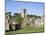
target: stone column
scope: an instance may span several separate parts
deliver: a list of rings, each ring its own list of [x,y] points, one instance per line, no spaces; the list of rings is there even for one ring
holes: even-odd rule
[[[25,28],[27,23],[27,18],[26,9],[23,9],[23,21],[21,25],[21,28]],[[22,17],[22,16],[21,15],[21,17]]]
[[[5,30],[9,30],[9,25],[8,20],[9,19],[5,18]]]

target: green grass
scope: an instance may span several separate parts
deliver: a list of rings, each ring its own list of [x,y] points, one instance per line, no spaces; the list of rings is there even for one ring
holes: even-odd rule
[[[38,33],[36,32],[40,33],[38,32],[44,32],[44,27],[38,27],[40,28],[32,27],[28,27],[26,28],[15,31],[6,32],[6,35],[18,34],[23,33]]]

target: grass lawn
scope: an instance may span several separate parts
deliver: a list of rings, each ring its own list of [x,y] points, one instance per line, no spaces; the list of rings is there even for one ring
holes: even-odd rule
[[[20,34],[25,33],[35,33],[44,32],[44,27],[38,27],[40,28],[32,27],[28,27],[26,28],[14,31],[12,31],[6,32],[6,35],[18,34],[19,34],[22,33]]]

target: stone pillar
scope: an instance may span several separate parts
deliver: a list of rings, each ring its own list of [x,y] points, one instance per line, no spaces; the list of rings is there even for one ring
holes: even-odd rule
[[[8,20],[9,19],[5,18],[5,30],[9,30],[9,25]]]
[[[24,15],[23,20],[23,21],[21,25],[21,28],[25,28],[27,23],[27,18],[26,9],[23,9],[24,13],[23,11],[23,17]]]
[[[27,23],[27,19],[25,18],[24,17],[22,24],[21,23],[21,28],[25,28]]]

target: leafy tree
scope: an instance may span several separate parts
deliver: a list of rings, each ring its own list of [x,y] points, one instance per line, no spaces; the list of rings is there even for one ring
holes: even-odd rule
[[[21,24],[23,20],[23,18],[19,15],[20,16],[16,16],[16,18],[15,18],[17,23],[20,23]]]

